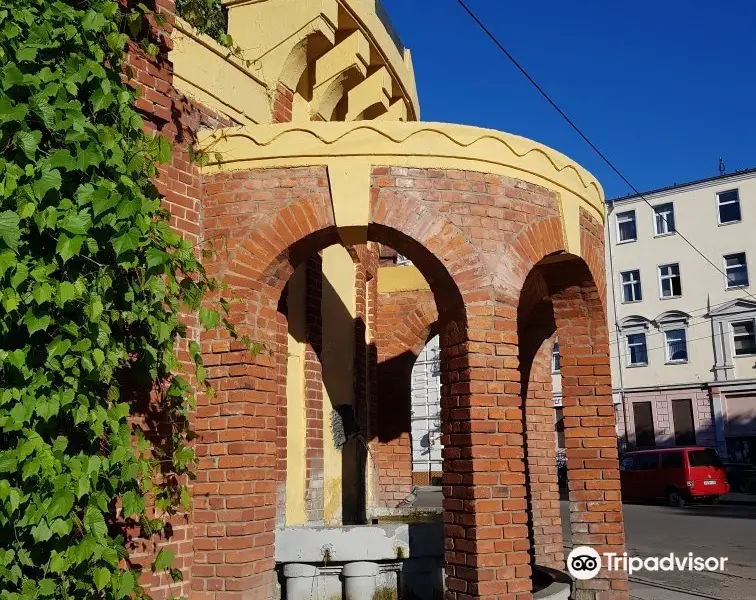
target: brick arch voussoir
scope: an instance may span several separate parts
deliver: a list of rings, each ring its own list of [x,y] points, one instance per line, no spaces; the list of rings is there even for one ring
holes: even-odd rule
[[[418,356],[427,343],[431,333],[434,329],[438,318],[438,314],[434,304],[422,303],[403,318],[401,325],[394,331],[386,347],[387,353],[397,356],[404,352],[410,352],[413,356]]]
[[[512,240],[499,260],[494,282],[499,297],[507,297],[514,301],[519,302],[520,292],[523,288],[527,279],[536,265],[549,255],[567,252],[567,246],[561,217],[555,216],[540,219],[530,224],[519,232]]]
[[[441,291],[444,279],[451,280],[464,304],[486,293],[489,299],[493,298],[493,274],[489,271],[478,247],[445,215],[434,208],[429,200],[424,200],[422,192],[415,189],[412,196],[387,193],[374,194],[371,206],[370,227],[378,233],[379,240],[406,255],[415,263],[429,282],[439,305],[443,304],[445,299]]]
[[[265,295],[278,298],[297,265],[326,246],[338,242],[333,213],[329,206],[320,206],[307,198],[302,198],[285,206],[250,229],[246,240],[226,257],[223,272],[226,277],[239,284],[245,284],[250,288],[265,287],[270,293]]]
[[[601,299],[604,310],[606,313],[606,287],[605,254],[604,233],[603,226],[585,210],[581,208],[580,215],[581,251],[582,257],[590,271]]]

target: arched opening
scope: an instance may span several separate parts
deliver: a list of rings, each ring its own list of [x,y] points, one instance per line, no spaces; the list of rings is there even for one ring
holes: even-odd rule
[[[555,197],[533,187],[527,191],[503,178],[479,198],[455,190],[488,190],[483,174],[395,167],[371,167],[359,212],[343,210],[351,198],[351,186],[342,186],[339,202],[339,174],[320,166],[217,173],[205,186],[211,190],[205,213],[224,216],[207,234],[224,233],[228,245],[212,270],[234,288],[231,316],[242,332],[265,344],[268,351],[250,358],[239,341],[209,336],[202,340],[216,394],[200,403],[197,421],[202,434],[195,554],[198,588],[217,587],[212,600],[224,600],[238,590],[271,597],[279,575],[287,595],[295,579],[311,582],[340,573],[347,579],[351,563],[368,563],[374,582],[387,568],[418,557],[409,546],[421,538],[444,551],[432,559],[444,563],[446,597],[492,598],[510,594],[527,598],[534,586],[527,513],[534,499],[526,494],[526,468],[537,463],[525,454],[524,429],[530,421],[522,406],[536,389],[530,355],[551,358],[544,331],[541,345],[525,343],[524,328],[541,327],[549,315],[560,338],[565,402],[565,441],[572,474],[570,495],[576,511],[593,514],[577,520],[573,533],[602,537],[605,548],[622,547],[608,531],[616,527],[612,464],[602,420],[604,389],[580,380],[576,367],[589,367],[596,382],[602,377],[591,361],[603,349],[599,320],[601,298],[580,258],[557,254],[536,266],[540,277],[532,289],[533,306],[521,313],[531,292],[520,291],[533,262],[527,252],[543,254],[538,239],[551,249],[565,246],[557,215],[528,226],[520,216],[521,239],[508,239],[510,223],[487,217],[508,244],[489,238],[490,228],[465,225],[470,206],[533,202],[544,213],[557,211]],[[381,391],[399,385],[409,387],[413,367],[436,322],[440,353],[443,523],[373,523],[372,508],[381,489],[394,495],[384,505],[401,503],[403,482],[377,485],[386,476],[402,479],[403,474],[381,473],[372,454],[397,437],[410,440],[407,394],[402,415],[381,400]],[[376,284],[372,266],[375,243],[387,245],[412,262],[427,283],[435,310],[425,325],[411,324],[415,342],[395,327],[388,331],[402,343],[381,357],[380,307],[358,296]],[[332,535],[350,535],[351,525],[369,520],[348,550]],[[401,364],[403,380],[380,377],[379,365]],[[290,402],[290,382],[303,393],[300,404]],[[608,488],[591,488],[606,474]],[[414,316],[405,310],[403,320],[410,325]],[[494,205],[491,215],[508,214]],[[308,321],[308,309],[321,321]],[[419,533],[427,524],[435,533]],[[557,477],[553,462],[547,475]],[[411,457],[410,443],[401,450]]]
[[[525,449],[528,478],[528,515],[532,564],[560,568],[564,566],[564,542],[571,542],[571,546],[589,545],[601,552],[623,551],[624,536],[617,455],[617,440],[609,363],[609,340],[602,298],[589,268],[581,258],[568,255],[553,255],[542,260],[531,270],[523,286],[518,309],[518,328],[520,344],[520,367],[524,408]],[[589,583],[577,581],[578,589],[603,589],[626,590],[627,583],[620,574],[604,570]],[[565,445],[568,497],[560,502],[559,437]],[[561,388],[561,419],[555,419],[554,384]],[[560,339],[558,377],[553,373],[555,339]],[[598,584],[594,583],[600,578],[609,580]]]
[[[443,445],[441,439],[441,379],[439,337],[435,334],[429,340],[418,356],[412,368],[411,379],[410,408],[411,418],[412,477],[413,486],[424,486],[439,487],[442,482],[442,457]]]

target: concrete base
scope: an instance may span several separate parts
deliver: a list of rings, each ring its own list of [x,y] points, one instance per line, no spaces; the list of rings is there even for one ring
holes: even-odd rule
[[[289,600],[442,600],[445,590],[443,524],[439,522],[410,524],[390,524],[379,526],[354,526],[339,528],[284,528],[276,532],[276,560],[279,571],[283,599]],[[569,600],[572,590],[572,580],[563,572],[537,566],[533,578],[538,590],[534,593],[533,600]]]

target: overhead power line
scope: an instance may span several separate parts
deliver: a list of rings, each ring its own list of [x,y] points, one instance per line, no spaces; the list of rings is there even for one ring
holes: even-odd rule
[[[596,145],[586,135],[581,129],[565,112],[538,83],[520,63],[505,47],[494,34],[469,7],[464,0],[456,1],[488,37],[542,96],[587,144],[631,190],[649,206],[653,209],[653,205],[645,197]],[[729,281],[733,281],[727,273],[711,260],[693,243],[677,229],[675,229],[677,234],[698,254]],[[756,296],[747,291],[743,290],[747,295],[756,300]],[[664,215],[660,215],[666,224],[670,225]]]

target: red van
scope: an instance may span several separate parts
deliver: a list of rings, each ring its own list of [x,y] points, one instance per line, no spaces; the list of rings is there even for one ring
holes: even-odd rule
[[[624,499],[642,501],[665,499],[669,505],[682,507],[687,501],[701,500],[713,503],[721,496],[729,492],[724,466],[715,449],[703,447],[678,447],[672,448],[628,452],[622,458],[620,463],[622,494]]]

